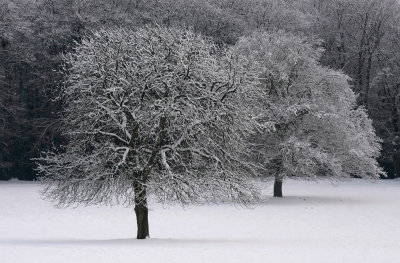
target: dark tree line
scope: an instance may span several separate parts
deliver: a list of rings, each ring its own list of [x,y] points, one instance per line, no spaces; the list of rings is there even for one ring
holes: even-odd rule
[[[236,43],[240,36],[256,30],[270,31],[283,30],[302,35],[311,39],[322,38],[324,51],[321,60],[323,64],[342,71],[352,77],[354,89],[359,95],[359,103],[364,105],[372,119],[377,133],[383,140],[383,150],[380,162],[384,164],[389,176],[396,177],[400,175],[399,135],[399,114],[400,60],[399,53],[400,49],[399,2],[390,0],[238,0],[121,0],[117,1],[105,0],[40,0],[36,1],[18,0],[0,0],[0,179],[16,178],[30,180],[37,178],[32,159],[38,157],[41,152],[58,146],[63,140],[57,114],[60,110],[60,102],[56,100],[60,88],[63,84],[63,76],[60,72],[62,53],[73,49],[75,44],[80,42],[82,37],[102,27],[119,26],[137,27],[149,24],[172,26],[191,27],[195,32],[211,37],[219,45],[231,45]]]

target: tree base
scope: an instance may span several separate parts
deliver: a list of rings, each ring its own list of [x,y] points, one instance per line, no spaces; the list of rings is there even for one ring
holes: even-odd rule
[[[149,232],[148,213],[148,209],[142,204],[138,204],[140,205],[136,205],[135,210],[136,217],[137,223],[137,239],[146,239],[148,236],[149,238]]]
[[[274,185],[274,195],[272,196],[277,197],[283,197],[282,190],[282,184],[283,184],[282,180],[276,179],[275,178]]]

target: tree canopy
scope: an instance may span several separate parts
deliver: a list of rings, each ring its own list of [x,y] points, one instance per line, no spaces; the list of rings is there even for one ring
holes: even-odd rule
[[[318,61],[322,51],[317,48],[319,41],[310,44],[307,39],[279,31],[274,33],[258,33],[251,36],[241,38],[236,46],[237,52],[246,55],[253,63],[250,67],[260,73],[261,84],[265,91],[265,109],[260,115],[260,121],[272,123],[275,131],[257,135],[258,151],[264,158],[264,162],[279,183],[287,176],[314,179],[318,176],[325,176],[337,179],[353,176],[378,178],[383,172],[376,162],[380,152],[380,140],[375,134],[371,121],[362,107],[357,107],[356,96],[348,83],[349,78],[340,72],[321,66]]]

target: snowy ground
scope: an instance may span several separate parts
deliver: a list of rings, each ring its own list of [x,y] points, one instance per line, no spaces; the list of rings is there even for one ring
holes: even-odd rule
[[[334,185],[324,182],[302,182],[292,181],[284,184],[284,193],[286,197],[282,199],[267,198],[264,202],[249,209],[227,205],[197,206],[184,209],[177,207],[163,208],[159,205],[152,205],[150,215],[150,228],[151,240],[134,240],[136,229],[133,209],[116,207],[84,207],[73,209],[57,209],[47,202],[40,199],[38,192],[40,188],[36,183],[14,182],[0,182],[0,262],[56,263],[61,262],[75,263],[130,262],[162,263],[177,262],[187,263],[206,262],[248,263],[255,262],[293,262],[380,263],[400,262],[400,180],[390,180],[373,182],[355,180]]]

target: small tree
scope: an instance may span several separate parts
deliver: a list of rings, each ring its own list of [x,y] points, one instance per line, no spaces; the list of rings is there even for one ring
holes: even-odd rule
[[[273,173],[275,178],[274,191],[274,196],[282,197],[282,182],[285,177],[291,177],[307,179],[316,179],[317,175],[325,176],[335,179],[356,176],[377,178],[382,172],[376,161],[380,150],[380,141],[376,136],[371,123],[364,109],[356,107],[356,97],[348,83],[348,77],[339,72],[322,67],[318,62],[322,50],[315,48],[304,39],[284,32],[260,33],[251,37],[242,38],[238,43],[236,48],[238,52],[247,56],[249,61],[253,61],[252,70],[259,72],[260,85],[265,88],[265,111],[260,114],[259,122],[272,123],[276,131],[257,135],[258,148],[266,167]]]
[[[45,196],[57,201],[59,205],[104,203],[134,205],[138,226],[137,239],[143,239],[149,236],[147,199],[151,194],[160,202],[176,202],[183,204],[198,202],[215,202],[221,200],[248,202],[257,196],[257,192],[247,179],[252,166],[245,161],[247,131],[251,129],[251,124],[246,116],[248,111],[244,106],[248,97],[241,96],[245,83],[240,79],[234,58],[226,51],[218,49],[212,42],[189,31],[156,27],[135,30],[105,29],[95,32],[92,38],[84,40],[74,52],[65,57],[67,68],[67,82],[62,92],[65,101],[63,117],[65,125],[65,133],[70,142],[58,153],[48,152],[39,160],[38,169],[43,176],[43,182],[47,185],[44,191]]]

